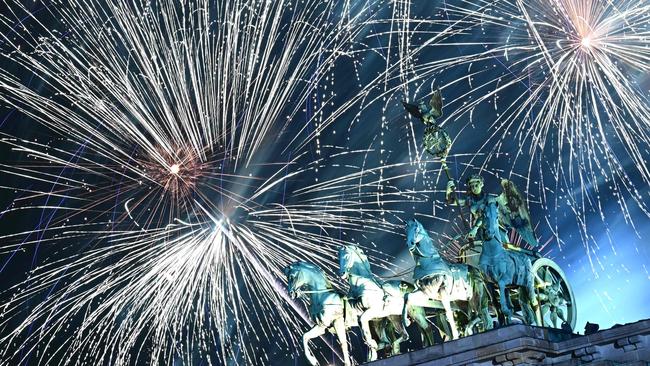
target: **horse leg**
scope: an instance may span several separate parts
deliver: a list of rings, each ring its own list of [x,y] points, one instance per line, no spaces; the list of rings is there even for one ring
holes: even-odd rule
[[[481,306],[480,314],[481,322],[484,326],[483,330],[490,330],[494,328],[493,319],[491,315],[490,316],[489,308],[486,303],[486,305],[485,306]]]
[[[370,320],[381,317],[382,313],[382,309],[376,309],[379,307],[373,307],[369,308],[362,313],[359,318],[359,322],[362,330],[364,342],[368,345],[369,348],[376,350],[378,346],[377,342],[373,339],[370,331],[369,324]]]
[[[556,313],[555,309],[551,308],[550,318],[551,322],[551,326],[553,327],[557,327],[557,323],[558,317]]]
[[[393,339],[391,352],[393,356],[400,353],[400,345],[404,340],[408,339],[408,335],[403,324],[403,311],[406,307],[407,312],[407,315],[410,314],[412,307],[407,307],[404,306],[402,298],[396,297],[397,298],[392,298],[384,305],[384,312],[393,328],[400,336]]]
[[[500,296],[496,297],[497,291],[495,284],[496,283],[488,282],[485,283],[488,295],[486,299],[488,303],[488,310],[490,304],[496,311],[496,316],[497,326],[499,327],[507,324],[500,304]]]
[[[499,288],[500,307],[504,317],[504,322],[506,325],[511,323],[511,318],[512,312],[508,305],[507,293],[505,280],[502,279],[498,282]]]
[[[481,323],[483,324],[483,330],[489,330],[493,328],[493,320],[489,312],[489,304],[490,296],[487,288],[484,281],[481,279],[477,279],[475,278],[472,282],[473,293],[473,297],[472,301],[474,305],[475,311],[477,313]]]
[[[388,317],[394,329],[400,336],[393,341],[391,345],[391,356],[400,354],[400,345],[404,338],[403,334],[405,333],[402,323],[400,315],[392,315]]]
[[[474,334],[473,328],[481,321],[481,318],[477,316],[475,316],[470,320],[465,328],[465,336],[469,336]]]
[[[427,320],[424,308],[420,307],[412,306],[410,310],[410,315],[417,325],[421,333],[423,340],[423,346],[425,347],[434,345],[433,325]]]
[[[410,325],[410,321],[408,315],[410,308],[416,306],[422,307],[428,305],[429,301],[429,296],[422,291],[419,289],[404,295],[404,303],[402,313],[402,320],[403,330],[402,337],[404,342],[410,338],[406,329]]]
[[[535,317],[536,318],[533,308],[536,304],[535,297],[535,293],[531,286],[520,287],[520,292],[526,295],[520,300],[523,313],[525,321],[529,325],[536,325]]]
[[[510,296],[506,296],[507,303],[509,308],[512,309],[514,309],[514,305],[512,301],[512,297]],[[522,293],[521,297],[526,295]]]
[[[467,280],[466,280],[469,286],[466,286],[468,292],[465,294],[465,298],[468,299],[468,322],[466,326],[464,331],[464,335],[467,336],[474,334],[474,328],[482,319],[480,315],[480,302],[482,294],[477,288],[476,284],[471,272],[469,272]]]
[[[560,307],[554,306],[554,310],[556,310],[552,312],[552,316],[553,314],[557,317],[555,318],[559,317],[560,321],[561,319],[563,323],[561,324],[567,323],[567,321],[564,315],[564,313],[562,309]]]
[[[374,332],[378,340],[378,349],[383,349],[387,347],[391,342],[388,338],[386,327],[387,323],[382,319],[380,320],[374,320],[369,323],[371,327],[371,331],[375,331]]]
[[[457,327],[457,325],[454,318],[454,314],[451,308],[451,304],[449,299],[450,298],[446,297],[442,299],[441,300],[441,301],[445,310],[445,314],[448,322],[450,326],[452,334],[452,339],[455,339],[454,340],[459,338],[459,333]]]
[[[377,360],[378,356],[378,352],[377,350],[372,348],[368,348],[367,356],[367,360],[368,362],[372,361]]]
[[[324,334],[326,330],[326,327],[316,325],[311,329],[303,334],[303,346],[305,355],[307,359],[312,366],[318,366],[318,361],[312,352],[309,346],[309,340],[320,336]]]
[[[451,332],[449,324],[446,320],[446,315],[445,317],[441,312],[432,318],[432,322],[438,330],[441,337],[440,341],[443,342],[448,340],[452,337],[450,336]]]
[[[416,290],[415,292],[409,293],[404,294],[404,299],[402,313],[402,319],[404,331],[410,324],[410,321],[408,317],[409,302],[411,298],[411,295],[421,290]],[[407,334],[407,338],[408,340],[408,336]]]
[[[468,321],[463,333],[465,337],[474,334],[474,327],[478,324],[480,320],[479,313],[480,308],[479,301],[480,297],[475,289],[475,285],[473,279],[472,281],[470,275],[467,280],[465,299],[467,299],[467,313]]]
[[[343,316],[339,318],[334,321],[334,327],[338,338],[341,345],[342,352],[344,357],[344,366],[351,366],[348,346],[347,337],[345,325]]]

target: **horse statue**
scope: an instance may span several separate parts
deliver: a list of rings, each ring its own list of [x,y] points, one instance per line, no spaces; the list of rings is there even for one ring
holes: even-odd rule
[[[316,324],[302,336],[305,357],[311,365],[319,365],[309,346],[309,341],[324,334],[328,329],[337,335],[341,345],[345,366],[350,365],[350,360],[346,333],[346,329],[353,326],[358,326],[358,313],[353,307],[348,305],[344,295],[334,289],[320,268],[313,264],[305,262],[296,262],[284,268],[284,272],[287,277],[287,287],[290,297],[294,299],[299,298],[308,303],[310,319]],[[383,318],[379,321],[372,321],[371,326],[372,330],[380,339],[382,348],[388,344],[392,344],[395,337],[390,337],[395,330],[389,328]],[[376,359],[376,351],[370,349],[368,359]]]
[[[482,272],[499,287],[500,309],[505,318],[506,324],[511,322],[512,311],[509,305],[510,301],[507,295],[507,286],[516,286],[519,291],[519,301],[526,324],[535,325],[535,315],[532,308],[537,306],[537,300],[534,288],[534,276],[532,272],[531,256],[526,253],[505,249],[502,243],[506,242],[499,225],[499,201],[494,198],[489,198],[483,209],[483,217],[484,235],[481,253],[479,259],[479,266]]]
[[[315,324],[310,330],[303,334],[302,340],[305,356],[312,366],[319,365],[309,346],[309,340],[323,335],[329,328],[333,327],[341,345],[345,366],[351,365],[346,334],[345,313],[343,296],[334,289],[322,271],[318,266],[304,262],[295,262],[284,269],[287,280],[287,288],[291,298],[304,298],[309,304],[309,317]]]
[[[414,271],[414,277],[417,290],[406,294],[403,309],[404,325],[408,327],[408,320],[406,316],[407,308],[414,305],[424,306],[431,299],[441,301],[453,339],[459,338],[459,329],[456,324],[451,303],[464,302],[469,321],[463,332],[468,335],[473,333],[473,327],[481,323],[483,330],[492,329],[493,322],[489,312],[489,297],[482,274],[478,269],[461,263],[448,263],[439,254],[427,232],[417,220],[413,219],[408,221],[405,228],[408,248],[416,263]]]
[[[423,337],[424,346],[434,345],[433,325],[427,320],[424,308],[419,306],[405,307],[404,302],[404,295],[414,290],[413,285],[404,281],[396,280],[381,282],[372,273],[368,259],[364,252],[360,247],[353,245],[347,245],[340,248],[338,255],[340,264],[339,275],[348,282],[350,287],[347,296],[351,305],[360,313],[359,323],[363,333],[363,338],[370,349],[378,350],[378,346],[371,336],[369,322],[374,319],[383,318],[388,318],[397,332],[402,335],[392,342],[392,354],[399,354],[401,342],[407,338],[406,331],[403,327],[402,316],[412,318],[417,324]]]

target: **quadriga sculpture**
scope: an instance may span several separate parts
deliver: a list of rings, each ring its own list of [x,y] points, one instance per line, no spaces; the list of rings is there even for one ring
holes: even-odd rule
[[[400,343],[409,337],[402,325],[402,316],[411,318],[416,322],[423,337],[424,346],[433,345],[433,326],[428,322],[424,309],[420,306],[404,307],[404,295],[414,290],[413,285],[407,282],[396,280],[382,282],[377,279],[372,272],[366,255],[360,247],[352,245],[347,245],[340,248],[339,253],[339,262],[340,266],[339,275],[348,282],[350,287],[347,296],[351,305],[360,313],[359,320],[365,342],[371,349],[376,350],[378,346],[371,336],[369,322],[374,319],[387,317],[394,327],[402,335],[392,343],[392,354],[398,354],[400,350]]]
[[[466,264],[446,262],[439,254],[427,232],[417,220],[413,219],[407,222],[406,231],[408,248],[416,263],[414,271],[414,278],[417,290],[406,295],[404,304],[403,313],[405,315],[409,306],[427,306],[429,299],[438,300],[442,303],[454,339],[458,338],[460,333],[455,320],[452,308],[452,302],[463,302],[470,321],[463,333],[471,335],[473,326],[480,321],[482,330],[491,329],[494,325],[488,309],[489,298],[482,274],[479,270]],[[404,315],[404,323],[408,326],[408,318]]]

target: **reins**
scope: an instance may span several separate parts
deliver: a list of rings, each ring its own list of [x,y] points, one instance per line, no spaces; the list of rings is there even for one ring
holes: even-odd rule
[[[331,288],[329,289],[317,290],[299,291],[302,294],[313,294],[329,292],[335,292],[335,289]]]

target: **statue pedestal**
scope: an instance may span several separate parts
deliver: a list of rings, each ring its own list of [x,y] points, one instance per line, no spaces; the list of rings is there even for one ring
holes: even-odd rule
[[[510,365],[556,365],[560,366],[589,365],[646,365],[650,360],[650,319],[600,331],[588,336],[566,333],[556,329],[534,327],[523,325],[514,325],[482,333],[389,358],[366,364],[374,366],[404,366],[409,365],[430,366],[473,365],[477,366]]]

